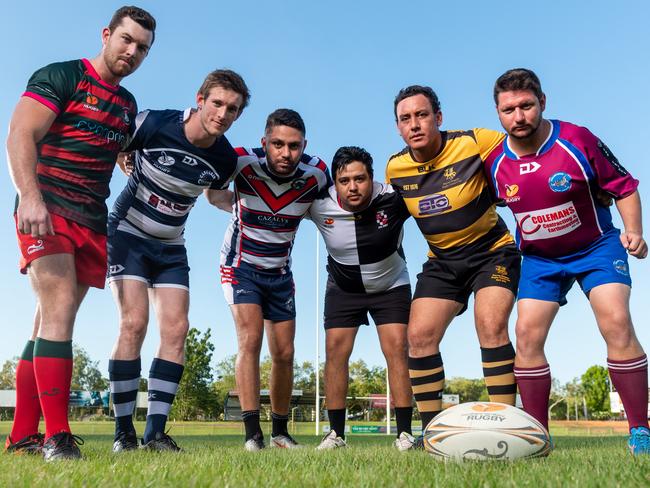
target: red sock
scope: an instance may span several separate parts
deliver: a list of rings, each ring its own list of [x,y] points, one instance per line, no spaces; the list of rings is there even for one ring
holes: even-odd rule
[[[10,436],[14,443],[26,437],[37,433],[41,414],[41,409],[33,365],[33,357],[34,341],[28,341],[16,368],[16,404],[12,428]]]
[[[34,370],[38,387],[38,391],[46,428],[45,438],[48,438],[60,432],[70,432],[68,421],[68,411],[72,370],[72,341],[58,342],[37,338],[34,349]]]
[[[638,426],[648,427],[647,413],[648,399],[648,366],[647,357],[645,354],[637,358],[626,360],[607,360],[610,377],[614,386],[619,394],[624,406],[630,429]]]
[[[514,367],[514,373],[522,401],[524,410],[538,421],[548,430],[548,408],[551,385],[551,379],[550,368],[548,364],[544,364],[537,367],[529,368]]]

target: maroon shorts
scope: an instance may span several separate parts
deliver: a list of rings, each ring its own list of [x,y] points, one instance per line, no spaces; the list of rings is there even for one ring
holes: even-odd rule
[[[74,254],[76,274],[78,283],[97,288],[104,288],[106,279],[107,265],[106,236],[98,233],[73,221],[64,218],[56,214],[50,213],[55,235],[48,235],[35,238],[28,234],[24,234],[18,231],[16,221],[16,230],[21,254],[20,265],[20,272],[25,274],[30,263],[41,257],[56,254]]]

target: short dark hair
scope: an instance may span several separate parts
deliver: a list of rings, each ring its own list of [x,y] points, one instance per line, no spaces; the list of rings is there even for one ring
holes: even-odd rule
[[[306,133],[305,125],[303,120],[299,113],[291,109],[281,108],[271,113],[267,118],[265,128],[265,133],[268,133],[274,126],[287,126],[299,130],[304,137]]]
[[[405,99],[419,94],[423,95],[430,101],[434,114],[440,112],[440,103],[438,97],[431,87],[426,86],[416,85],[412,85],[405,88],[401,89],[395,98],[394,103],[394,113],[396,121],[397,119],[397,107],[400,102]]]
[[[541,87],[541,83],[537,75],[531,70],[523,68],[511,69],[502,74],[495,82],[493,93],[495,104],[498,104],[498,95],[503,92],[512,91],[531,91],[540,101],[544,94]]]
[[[155,38],[156,21],[152,15],[145,10],[135,6],[124,6],[115,11],[107,28],[112,32],[121,24],[124,17],[128,17],[140,25],[147,30],[151,31],[152,35],[152,45]]]
[[[243,102],[239,111],[240,114],[249,103],[250,97],[250,92],[242,77],[234,71],[226,69],[218,69],[208,74],[203,83],[197,92],[205,98],[207,98],[211,89],[215,87],[219,87],[234,91],[242,96]]]
[[[363,164],[366,168],[371,179],[374,176],[372,156],[364,149],[356,146],[343,146],[338,149],[335,154],[332,161],[331,168],[332,175],[336,178],[338,172],[344,169],[349,164],[354,161],[357,161]]]

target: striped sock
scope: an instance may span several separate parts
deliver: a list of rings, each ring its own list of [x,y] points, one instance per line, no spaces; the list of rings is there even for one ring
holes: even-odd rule
[[[248,411],[242,411],[242,419],[244,423],[245,429],[245,440],[247,441],[252,438],[259,433],[263,437],[260,424],[260,410],[250,410]]]
[[[440,353],[420,358],[408,357],[409,374],[414,395],[424,430],[428,424],[442,409],[442,393],[444,386],[444,371],[443,362]]]
[[[281,434],[288,434],[288,414],[283,415],[273,412],[271,413],[272,423],[272,436],[277,436]]]
[[[61,432],[70,432],[68,421],[68,412],[73,362],[72,341],[51,341],[37,337],[35,342],[33,362],[36,381],[43,415],[45,420],[46,430],[45,436],[48,438]]]
[[[543,425],[548,431],[548,406],[552,380],[549,365],[545,364],[531,368],[526,368],[514,367],[514,373],[521,397],[524,409],[527,413],[531,415]]]
[[[37,433],[41,414],[41,408],[34,370],[33,359],[34,341],[29,340],[26,345],[16,367],[15,379],[16,387],[16,404],[13,423],[10,437],[14,443],[26,437]]]
[[[633,359],[625,360],[607,360],[610,377],[614,386],[619,394],[624,406],[630,429],[638,426],[648,427],[647,413],[648,397],[648,365],[647,356],[645,355]]]
[[[141,360],[139,357],[133,360],[109,360],[109,368],[110,389],[115,418],[115,434],[134,432],[133,415],[135,408],[139,384],[141,368]]]
[[[490,401],[503,403],[515,406],[517,388],[513,371],[515,355],[515,350],[510,342],[504,345],[494,348],[481,348],[482,365],[484,378]]]
[[[156,433],[164,433],[167,419],[170,410],[181,379],[184,367],[180,364],[175,363],[158,358],[154,358],[151,366],[148,383],[148,409],[146,425],[143,439],[145,444],[149,442],[155,438]]]

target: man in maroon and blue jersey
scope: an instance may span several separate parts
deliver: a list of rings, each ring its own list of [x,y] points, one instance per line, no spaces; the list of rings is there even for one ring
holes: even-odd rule
[[[647,358],[635,334],[629,310],[631,284],[627,254],[641,259],[647,256],[647,245],[642,236],[641,203],[637,189],[638,183],[619,162],[606,145],[587,129],[567,122],[543,119],[546,99],[537,76],[528,69],[514,69],[506,72],[495,82],[494,95],[498,116],[508,136],[487,158],[486,167],[495,193],[513,212],[517,225],[517,241],[523,255],[522,271],[518,297],[517,344],[515,374],[525,410],[548,428],[548,401],[551,385],[550,369],[544,353],[544,344],[551,324],[572,285],[577,281],[588,298],[607,346],[610,377],[623,402],[630,427],[629,448],[633,454],[650,454],[650,432],[647,419],[648,375]],[[623,233],[613,226],[609,206],[614,200],[624,225]]]
[[[29,275],[38,302],[32,339],[26,347],[17,368],[17,398],[14,425],[6,443],[6,450],[36,452],[42,450],[45,460],[80,457],[77,440],[70,432],[67,417],[72,365],[72,334],[76,312],[89,287],[104,288],[106,269],[106,232],[107,210],[105,201],[109,194],[109,184],[116,158],[126,141],[137,110],[135,99],[128,91],[119,85],[120,81],[137,69],[146,56],[154,39],[155,21],[149,13],[136,7],[122,7],[115,12],[108,27],[102,30],[102,49],[98,57],[51,64],[34,72],[12,116],[7,144],[10,173],[18,193],[15,217],[21,256],[20,270]],[[41,412],[45,420],[46,429],[44,443],[37,430]]]
[[[304,121],[298,113],[289,109],[278,109],[268,116],[261,148],[249,150],[237,147],[238,159],[234,183],[235,193],[234,204],[219,205],[226,210],[232,207],[232,216],[221,250],[221,279],[223,291],[234,318],[238,340],[238,353],[236,367],[236,378],[246,435],[245,450],[257,451],[265,447],[260,425],[259,398],[259,362],[261,345],[265,328],[272,360],[271,385],[272,428],[271,447],[290,448],[298,447],[295,441],[288,433],[287,426],[293,380],[295,320],[294,284],[290,266],[290,256],[298,226],[318,194],[332,184],[325,163],[318,158],[304,154],[306,143]]]

